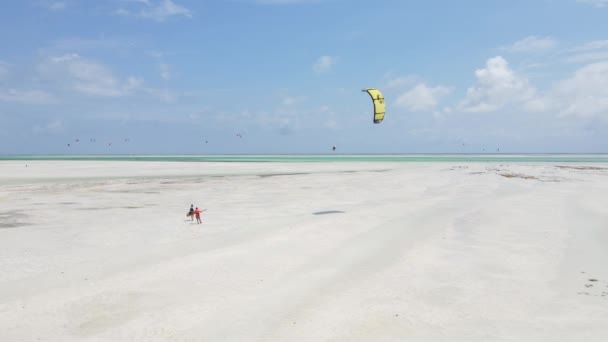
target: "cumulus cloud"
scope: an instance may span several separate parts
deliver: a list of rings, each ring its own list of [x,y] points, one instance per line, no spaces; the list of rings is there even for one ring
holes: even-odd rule
[[[66,55],[55,57],[51,57],[47,63],[43,64],[40,68],[41,73],[46,76],[59,83],[65,83],[71,88],[79,92],[91,95],[109,97],[116,97],[128,95],[137,89],[143,84],[143,80],[133,77],[128,77],[123,80],[118,79],[107,67],[99,63],[85,59],[76,54],[66,54]]]
[[[315,73],[324,73],[329,71],[335,65],[337,61],[337,57],[330,56],[324,55],[326,56],[321,56],[315,63],[313,66],[313,69]]]
[[[601,116],[608,119],[608,61],[604,61],[587,65],[576,71],[572,77],[558,82],[553,88],[551,95],[553,101],[562,115],[585,117]]]
[[[441,97],[448,95],[450,92],[449,88],[442,86],[430,87],[423,83],[420,83],[404,93],[398,96],[396,100],[396,105],[413,112],[416,111],[429,111],[435,109],[437,106]]]
[[[505,48],[506,50],[514,52],[526,52],[547,50],[552,48],[557,45],[557,41],[550,37],[529,36],[522,39]]]
[[[529,84],[526,78],[513,72],[503,58],[499,56],[488,60],[485,68],[476,71],[477,85],[468,89],[466,97],[460,104],[459,109],[470,112],[485,112],[494,111],[507,106],[519,106],[522,111],[533,113],[554,113],[563,117],[594,118],[608,119],[608,61],[604,61],[588,64],[578,69],[569,77],[555,82],[545,91],[541,93]]]
[[[509,66],[506,60],[502,56],[497,56],[487,60],[486,67],[475,71],[477,81],[476,85],[467,89],[467,93],[465,98],[460,104],[460,109],[469,112],[487,112],[494,111],[503,107],[508,104],[524,104],[528,101],[532,100],[535,94],[535,89],[529,85],[528,80],[524,77],[516,74]]]
[[[151,19],[160,22],[164,21],[171,17],[177,16],[192,17],[192,14],[190,10],[173,2],[172,0],[164,0],[156,5],[150,5],[151,7],[143,9],[140,14],[142,17]]]

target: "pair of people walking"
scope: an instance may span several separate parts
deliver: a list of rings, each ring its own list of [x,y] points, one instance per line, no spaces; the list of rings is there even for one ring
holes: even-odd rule
[[[196,209],[192,204],[187,214],[187,217],[190,217],[193,222],[195,217],[196,218],[197,224],[203,223],[202,222],[200,214],[207,209],[200,210],[197,206]]]

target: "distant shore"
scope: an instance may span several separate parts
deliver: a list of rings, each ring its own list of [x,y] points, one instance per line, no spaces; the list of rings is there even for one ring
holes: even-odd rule
[[[574,162],[608,163],[608,154],[520,154],[516,153],[508,154],[464,154],[460,153],[450,154],[332,154],[326,154],[262,155],[255,154],[249,155],[0,155],[0,161],[35,160],[118,161],[150,161],[185,162],[329,162],[455,162],[565,162],[569,163]]]

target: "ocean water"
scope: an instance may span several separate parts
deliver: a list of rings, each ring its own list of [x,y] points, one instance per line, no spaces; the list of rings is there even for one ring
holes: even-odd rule
[[[516,162],[533,163],[544,162],[553,163],[557,162],[570,163],[608,163],[608,154],[452,154],[400,155],[340,155],[332,154],[330,155],[8,155],[0,156],[0,160],[41,160],[64,161],[150,161],[173,162]]]

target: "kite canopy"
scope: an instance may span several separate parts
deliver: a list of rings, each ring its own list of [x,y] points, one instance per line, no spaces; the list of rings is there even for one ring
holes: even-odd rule
[[[384,119],[385,111],[385,107],[386,109],[384,98],[382,94],[378,89],[374,88],[369,88],[361,91],[367,92],[371,97],[373,101],[374,109],[374,115],[373,122],[376,124],[380,123]]]

